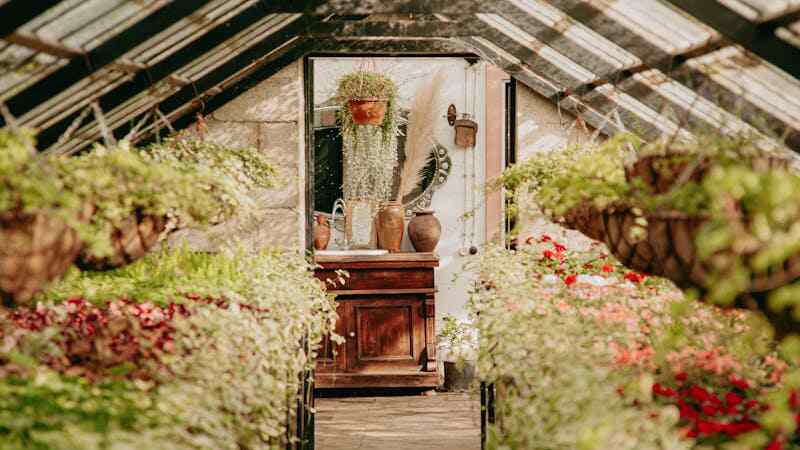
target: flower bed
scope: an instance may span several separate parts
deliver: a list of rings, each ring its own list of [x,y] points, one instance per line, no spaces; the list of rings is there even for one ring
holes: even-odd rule
[[[771,341],[768,326],[755,315],[741,310],[724,310],[688,299],[668,282],[629,271],[604,254],[600,246],[579,254],[545,236],[527,241],[531,244],[516,252],[499,249],[488,251],[481,261],[481,288],[473,294],[472,306],[480,336],[479,379],[496,387],[496,423],[488,427],[487,448],[520,449],[686,449],[691,448],[770,449],[800,448],[795,422],[800,405],[796,392],[798,381]]]
[[[334,304],[302,258],[279,253],[215,255],[176,251],[150,255],[134,264],[107,273],[71,272],[64,280],[38,296],[36,306],[3,311],[0,321],[0,393],[0,448],[75,449],[140,448],[177,449],[258,449],[285,448],[303,386],[303,374],[311,369],[323,334],[331,330],[336,318]]]

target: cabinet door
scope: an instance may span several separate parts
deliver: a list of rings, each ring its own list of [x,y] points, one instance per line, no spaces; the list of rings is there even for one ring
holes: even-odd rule
[[[347,322],[347,347],[346,351],[347,371],[356,373],[403,372],[420,370],[421,357],[425,344],[425,324],[423,316],[424,299],[417,296],[394,296],[386,295],[366,298],[360,297],[339,300],[345,304],[345,314]]]

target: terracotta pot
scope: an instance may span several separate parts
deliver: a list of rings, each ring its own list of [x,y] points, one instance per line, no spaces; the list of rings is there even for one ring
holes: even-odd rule
[[[143,257],[159,242],[166,227],[167,221],[165,216],[148,215],[138,212],[133,216],[113,228],[111,238],[113,253],[109,256],[99,257],[92,255],[85,250],[81,253],[76,261],[76,265],[83,270],[101,271],[121,267],[131,263]]]
[[[72,264],[83,245],[76,232],[60,219],[41,214],[30,214],[19,212],[0,213],[0,286],[0,295],[6,303],[19,305],[28,303],[46,284],[61,277]]]
[[[324,250],[328,247],[331,235],[331,228],[327,217],[322,215],[317,215],[314,228],[314,246],[316,250]]]
[[[378,215],[378,223],[377,227],[378,239],[378,248],[388,250],[393,254],[400,251],[404,230],[404,209],[400,202],[393,201],[385,204]]]
[[[438,219],[433,215],[435,211],[429,210],[424,211],[417,211],[409,223],[408,228],[409,238],[416,251],[421,252],[433,252],[438,244],[441,234],[441,225]]]
[[[375,98],[369,99],[349,100],[348,106],[354,122],[360,125],[379,125],[383,122],[388,106],[388,101]]]

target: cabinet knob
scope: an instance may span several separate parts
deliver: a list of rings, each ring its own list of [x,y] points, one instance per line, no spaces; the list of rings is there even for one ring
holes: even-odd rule
[[[349,335],[351,337],[355,337],[355,332],[350,332]]]

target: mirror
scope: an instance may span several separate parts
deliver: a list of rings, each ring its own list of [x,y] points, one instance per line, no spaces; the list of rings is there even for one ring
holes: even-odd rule
[[[323,106],[315,109],[314,120],[315,165],[314,184],[315,208],[318,214],[330,215],[334,202],[342,196],[342,139],[337,119],[338,106]],[[430,208],[433,194],[437,188],[445,183],[450,173],[452,164],[447,148],[435,142],[431,149],[426,166],[422,169],[420,183],[402,199],[406,215],[410,216],[414,211]],[[398,138],[398,167],[401,167],[405,157],[405,142],[407,110],[401,110],[400,130],[401,134]],[[395,175],[393,190],[395,194],[399,188],[399,176]]]

